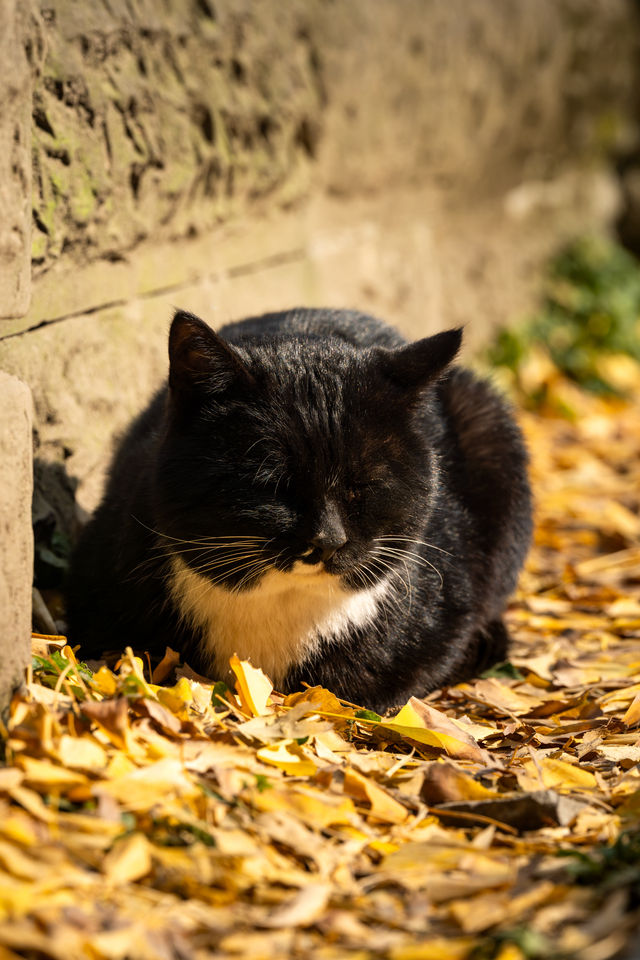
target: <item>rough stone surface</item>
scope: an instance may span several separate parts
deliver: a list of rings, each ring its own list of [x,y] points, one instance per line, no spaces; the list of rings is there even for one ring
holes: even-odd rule
[[[1,0],[0,9],[0,106],[0,317],[21,316],[27,311],[30,297],[31,239],[31,74],[23,43],[24,22],[20,14],[18,0]]]
[[[328,102],[321,143],[322,174],[329,188],[342,194],[378,188],[393,181],[432,182],[443,191],[472,203],[479,197],[494,197],[520,183],[555,177],[563,164],[580,156],[604,155],[624,148],[631,136],[630,115],[637,97],[638,5],[624,0],[410,0],[355,1],[316,19],[314,38],[321,55],[321,76]]]
[[[0,371],[0,615],[2,626],[0,637],[0,712],[5,710],[12,692],[23,681],[24,669],[30,656],[31,618],[31,582],[33,566],[33,538],[31,524],[32,463],[31,398],[29,388],[18,379]]]
[[[151,0],[49,0],[43,10],[45,49],[34,97],[34,267],[39,275],[61,257],[69,262],[121,257],[146,238],[169,241],[205,231],[235,215],[299,201],[315,183],[344,195],[410,183],[432,183],[442,192],[465,197],[496,194],[527,180],[551,177],[566,160],[609,151],[625,139],[634,76],[635,12],[630,0],[410,0],[354,0],[340,4],[316,0],[166,0],[161,5]]]
[[[151,0],[97,0],[93,3],[52,0],[44,13],[47,50],[34,100],[35,222],[33,252],[37,273],[46,270],[63,252],[81,262],[98,256],[115,259],[151,235],[155,240],[183,237],[211,227],[268,195],[288,204],[308,188],[310,160],[314,156],[321,99],[313,46],[307,27],[306,0],[283,3],[248,0],[169,0],[161,5]]]

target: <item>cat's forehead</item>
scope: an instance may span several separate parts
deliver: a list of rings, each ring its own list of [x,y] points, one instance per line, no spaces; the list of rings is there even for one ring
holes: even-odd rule
[[[291,393],[311,402],[324,396],[337,397],[360,386],[365,378],[363,374],[363,356],[349,344],[336,337],[307,337],[303,339],[292,337],[282,337],[248,347],[246,352],[248,364],[252,371],[274,397],[281,391],[285,400]]]
[[[248,460],[257,460],[272,472],[278,460],[292,469],[314,476],[320,472],[336,476],[366,467],[370,474],[382,460],[400,457],[403,449],[401,437],[403,417],[384,400],[376,386],[377,381],[359,361],[356,351],[329,351],[320,344],[316,350],[313,346],[293,343],[280,353],[262,350],[258,360],[262,374],[260,392],[249,405],[246,436]]]
[[[288,422],[307,433],[328,432],[333,434],[356,431],[366,425],[374,411],[371,378],[362,370],[357,358],[346,354],[334,354],[319,350],[301,350],[293,352],[283,364],[277,362],[269,373],[264,396],[266,406],[279,411],[278,420]]]

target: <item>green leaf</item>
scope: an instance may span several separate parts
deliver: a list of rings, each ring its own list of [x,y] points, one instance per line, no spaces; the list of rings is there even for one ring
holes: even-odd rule
[[[228,702],[233,695],[227,684],[223,681],[217,681],[213,686],[212,690],[211,701],[212,706],[217,710],[228,710],[228,706],[224,701]]]
[[[355,717],[358,719],[368,720],[376,722],[381,722],[382,717],[373,711],[366,709],[362,709],[355,712]]]
[[[521,680],[526,678],[519,669],[509,661],[505,661],[492,666],[481,674],[481,678],[507,678]]]

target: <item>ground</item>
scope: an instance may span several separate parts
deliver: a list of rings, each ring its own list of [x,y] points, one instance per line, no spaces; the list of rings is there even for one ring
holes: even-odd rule
[[[18,957],[106,960],[210,960],[236,957],[383,960],[521,960],[528,957],[603,960],[617,955],[633,934],[640,894],[640,403],[637,369],[627,399],[603,399],[584,393],[534,356],[526,374],[544,387],[542,408],[520,414],[531,450],[537,519],[535,543],[507,618],[515,640],[510,663],[482,678],[411,701],[396,716],[385,719],[316,687],[285,698],[252,666],[235,659],[236,693],[199,682],[183,665],[173,686],[161,685],[176,667],[170,654],[150,678],[147,665],[128,652],[112,673],[106,666],[92,674],[77,662],[63,639],[34,639],[34,665],[26,690],[13,703],[6,739],[7,766],[0,769],[0,960]]]

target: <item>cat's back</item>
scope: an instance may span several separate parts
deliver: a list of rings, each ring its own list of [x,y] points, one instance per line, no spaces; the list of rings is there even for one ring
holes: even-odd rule
[[[526,464],[527,457],[521,434],[508,401],[498,392],[488,380],[477,376],[469,369],[454,364],[436,386],[439,403],[450,440],[451,456],[454,447],[458,454],[474,464],[478,471],[482,468],[490,473]]]
[[[528,476],[528,455],[522,434],[509,404],[486,379],[480,378],[466,368],[452,366],[436,387],[444,427],[441,442],[441,461],[447,477],[446,484],[468,516],[472,518],[473,540],[485,558],[484,569],[488,590],[494,590],[496,585],[503,585],[499,600],[514,588],[518,571],[528,550],[532,529],[532,504]]]
[[[354,310],[338,309],[293,308],[289,310],[270,313],[229,323],[220,328],[218,334],[231,343],[241,343],[244,338],[265,339],[280,337],[313,338],[313,339],[335,337],[357,347],[379,346],[392,348],[404,345],[406,341],[399,332],[379,319]]]

